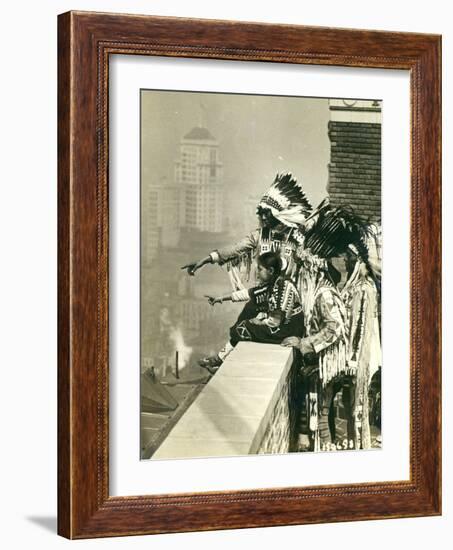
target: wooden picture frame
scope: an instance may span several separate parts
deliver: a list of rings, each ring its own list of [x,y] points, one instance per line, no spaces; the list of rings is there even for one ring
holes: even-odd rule
[[[69,538],[80,538],[237,528],[436,515],[441,514],[441,233],[441,66],[441,38],[437,35],[341,29],[81,12],[60,14],[58,24],[58,68],[58,209],[59,300],[58,319],[58,533]],[[125,497],[109,497],[109,427],[108,423],[109,351],[109,299],[108,113],[109,60],[110,54],[204,58],[410,70],[411,118],[411,215],[410,430],[410,480],[343,485]]]

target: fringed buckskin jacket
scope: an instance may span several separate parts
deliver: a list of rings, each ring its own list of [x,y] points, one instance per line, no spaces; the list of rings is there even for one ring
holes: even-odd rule
[[[266,252],[278,252],[282,258],[286,260],[286,266],[285,275],[294,281],[297,275],[297,264],[295,256],[296,249],[303,243],[303,237],[298,229],[280,224],[274,228],[259,228],[254,231],[233,245],[226,246],[211,252],[210,255],[212,262],[221,265],[226,264],[229,271],[234,268],[243,268],[245,271],[245,280],[249,280],[252,264],[256,257]],[[236,284],[237,288],[241,288],[241,284]]]

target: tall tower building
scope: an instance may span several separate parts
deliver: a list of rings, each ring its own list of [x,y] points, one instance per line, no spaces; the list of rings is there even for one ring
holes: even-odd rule
[[[219,144],[206,128],[199,126],[194,128],[184,136],[180,143],[180,157],[175,163],[175,183],[182,189],[183,197],[180,214],[185,226],[189,229],[211,232],[223,232],[223,166],[219,159]]]

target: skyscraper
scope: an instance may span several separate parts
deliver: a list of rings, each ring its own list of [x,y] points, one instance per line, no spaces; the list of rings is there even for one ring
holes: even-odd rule
[[[209,131],[203,127],[199,126],[194,128],[181,139],[180,146],[180,155],[175,164],[175,182],[182,190],[181,218],[188,229],[211,232],[223,232],[223,187],[222,182],[223,166],[219,159],[219,144]]]

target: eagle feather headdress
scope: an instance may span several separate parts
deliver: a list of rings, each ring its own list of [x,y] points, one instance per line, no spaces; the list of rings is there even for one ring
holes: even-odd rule
[[[290,227],[297,227],[303,224],[305,220],[312,210],[312,206],[301,186],[293,177],[289,172],[285,174],[277,174],[273,183],[269,189],[262,198],[257,208],[269,209],[274,217],[283,224]]]
[[[353,252],[366,266],[371,277],[380,292],[380,263],[370,255],[370,246],[375,245],[375,228],[355,213],[351,207],[343,206],[331,206],[329,199],[325,199],[306,220],[304,249],[319,257],[327,259],[343,254],[348,250]]]

